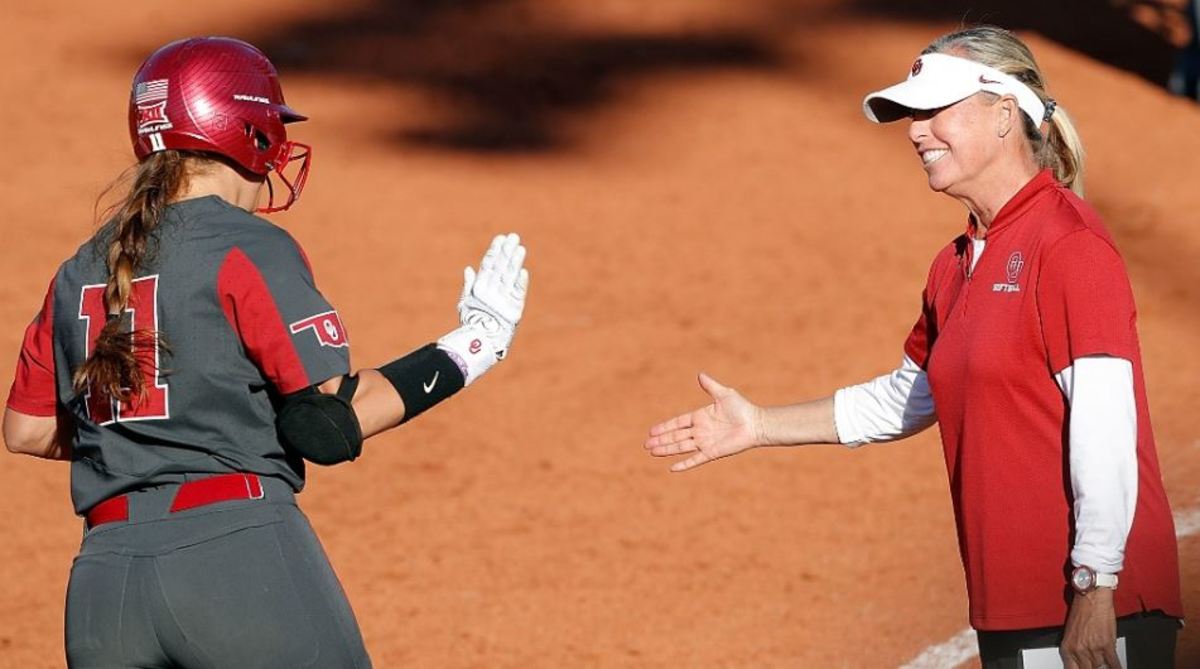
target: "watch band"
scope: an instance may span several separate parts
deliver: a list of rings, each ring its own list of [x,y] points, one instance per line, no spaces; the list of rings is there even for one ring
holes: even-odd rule
[[[1112,589],[1116,589],[1118,582],[1117,574],[1099,573],[1087,565],[1081,565],[1073,570],[1070,577],[1071,586],[1077,593],[1086,594],[1100,587]]]

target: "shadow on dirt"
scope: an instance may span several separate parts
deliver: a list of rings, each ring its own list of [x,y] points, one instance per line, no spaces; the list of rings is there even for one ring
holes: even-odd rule
[[[265,50],[284,72],[304,71],[388,81],[400,86],[416,87],[430,93],[443,111],[425,126],[400,131],[402,141],[444,149],[480,152],[526,152],[558,149],[569,143],[561,128],[563,118],[618,101],[620,82],[692,70],[725,68],[766,69],[779,64],[770,45],[762,37],[735,29],[645,33],[596,32],[554,25],[552,17],[538,16],[527,2],[516,0],[379,0],[336,17],[288,25],[251,40]]]
[[[500,154],[562,150],[573,144],[565,123],[620,100],[623,85],[674,74],[719,69],[778,71],[796,69],[810,37],[860,19],[947,25],[988,22],[1038,34],[1095,59],[1164,86],[1176,53],[1164,30],[1156,31],[1132,19],[1133,12],[1159,12],[1162,25],[1185,22],[1182,7],[1165,4],[1182,0],[919,0],[904,2],[888,0],[745,0],[736,7],[740,19],[727,25],[697,24],[681,16],[677,28],[644,33],[632,29],[584,27],[565,18],[552,4],[526,0],[366,0],[331,15],[286,23],[246,37],[269,53],[284,73],[297,71],[384,82],[426,94],[436,110],[415,126],[396,130],[395,139],[403,143],[442,150]]]
[[[1152,0],[1057,0],[1050,2],[1042,0],[973,1],[969,0],[909,0],[901,3],[888,0],[851,0],[847,8],[850,12],[874,17],[928,23],[971,24],[988,23],[1019,31],[1031,31],[1090,58],[1135,75],[1156,85],[1165,87],[1178,51],[1166,34],[1170,26],[1183,27],[1186,23],[1184,4]],[[1158,31],[1132,19],[1135,11],[1146,17],[1146,23],[1162,26]]]

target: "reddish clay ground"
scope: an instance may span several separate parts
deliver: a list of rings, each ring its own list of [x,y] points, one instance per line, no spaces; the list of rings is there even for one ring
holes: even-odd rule
[[[760,452],[673,476],[640,448],[648,425],[704,401],[692,379],[703,368],[762,403],[813,397],[886,370],[898,361],[931,255],[963,226],[959,205],[929,192],[901,127],[873,128],[858,112],[862,94],[901,77],[915,52],[963,15],[877,10],[889,4],[851,1],[517,1],[421,3],[371,19],[374,3],[290,2],[103,3],[77,1],[17,4],[3,11],[0,199],[7,203],[0,313],[10,324],[0,339],[5,388],[20,336],[56,266],[90,232],[94,195],[131,160],[123,121],[129,79],[139,59],[160,43],[189,34],[234,34],[275,46],[290,101],[314,119],[294,132],[317,147],[314,176],[299,208],[278,218],[307,247],[321,285],[349,325],[358,365],[377,365],[451,328],[461,266],[474,260],[495,231],[518,230],[528,241],[533,279],[529,308],[511,359],[471,391],[399,431],[374,439],[356,464],[313,472],[303,500],[344,582],[378,667],[895,667],[966,627],[965,596],[940,449],[933,431],[908,442],[847,452],[835,447]],[[1115,13],[1097,34],[1070,33],[1070,16],[1021,26],[1089,146],[1088,195],[1114,229],[1135,283],[1152,411],[1168,491],[1177,511],[1200,506],[1200,308],[1199,107],[1170,97],[1143,77],[1170,50]],[[63,591],[81,527],[70,511],[65,465],[5,456],[0,471],[0,667],[61,667]],[[1180,542],[1188,610],[1200,607],[1200,537]],[[1200,666],[1200,634],[1190,625],[1182,636],[1181,666]],[[1133,7],[1143,24],[1178,28],[1174,15]],[[1157,57],[1130,63],[1104,56],[1141,50]],[[1131,34],[1159,50],[1119,41]],[[322,65],[332,48],[340,67]]]

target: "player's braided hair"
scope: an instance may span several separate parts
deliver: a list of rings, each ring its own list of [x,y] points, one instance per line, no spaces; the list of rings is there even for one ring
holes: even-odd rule
[[[1048,108],[1049,126],[1045,136],[1039,131],[1038,124],[1024,115],[1025,134],[1030,142],[1037,163],[1044,168],[1051,168],[1059,182],[1066,185],[1079,195],[1083,196],[1083,169],[1084,153],[1081,141],[1069,116],[1062,107],[1048,97],[1044,77],[1029,48],[1012,32],[995,26],[980,25],[959,30],[939,37],[926,48],[923,53],[952,53],[985,64],[1015,77],[1031,89]]]
[[[156,346],[166,347],[158,332],[139,330],[126,332],[121,321],[128,305],[135,273],[147,257],[152,233],[159,224],[166,206],[175,198],[187,183],[189,154],[174,149],[152,153],[137,165],[128,194],[109,211],[114,211],[108,230],[106,257],[109,274],[105,292],[105,303],[108,319],[98,336],[87,359],[75,372],[73,379],[76,392],[92,389],[125,403],[144,396],[146,391],[144,370],[154,371]]]

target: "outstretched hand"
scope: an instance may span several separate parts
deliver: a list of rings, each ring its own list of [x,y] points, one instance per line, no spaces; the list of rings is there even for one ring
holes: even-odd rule
[[[713,403],[691,412],[686,413],[651,427],[650,436],[643,445],[652,455],[661,457],[692,453],[689,457],[672,465],[671,471],[684,471],[716,459],[732,455],[763,444],[761,429],[761,409],[734,390],[724,386],[702,372],[698,378],[700,387],[712,397]]]

